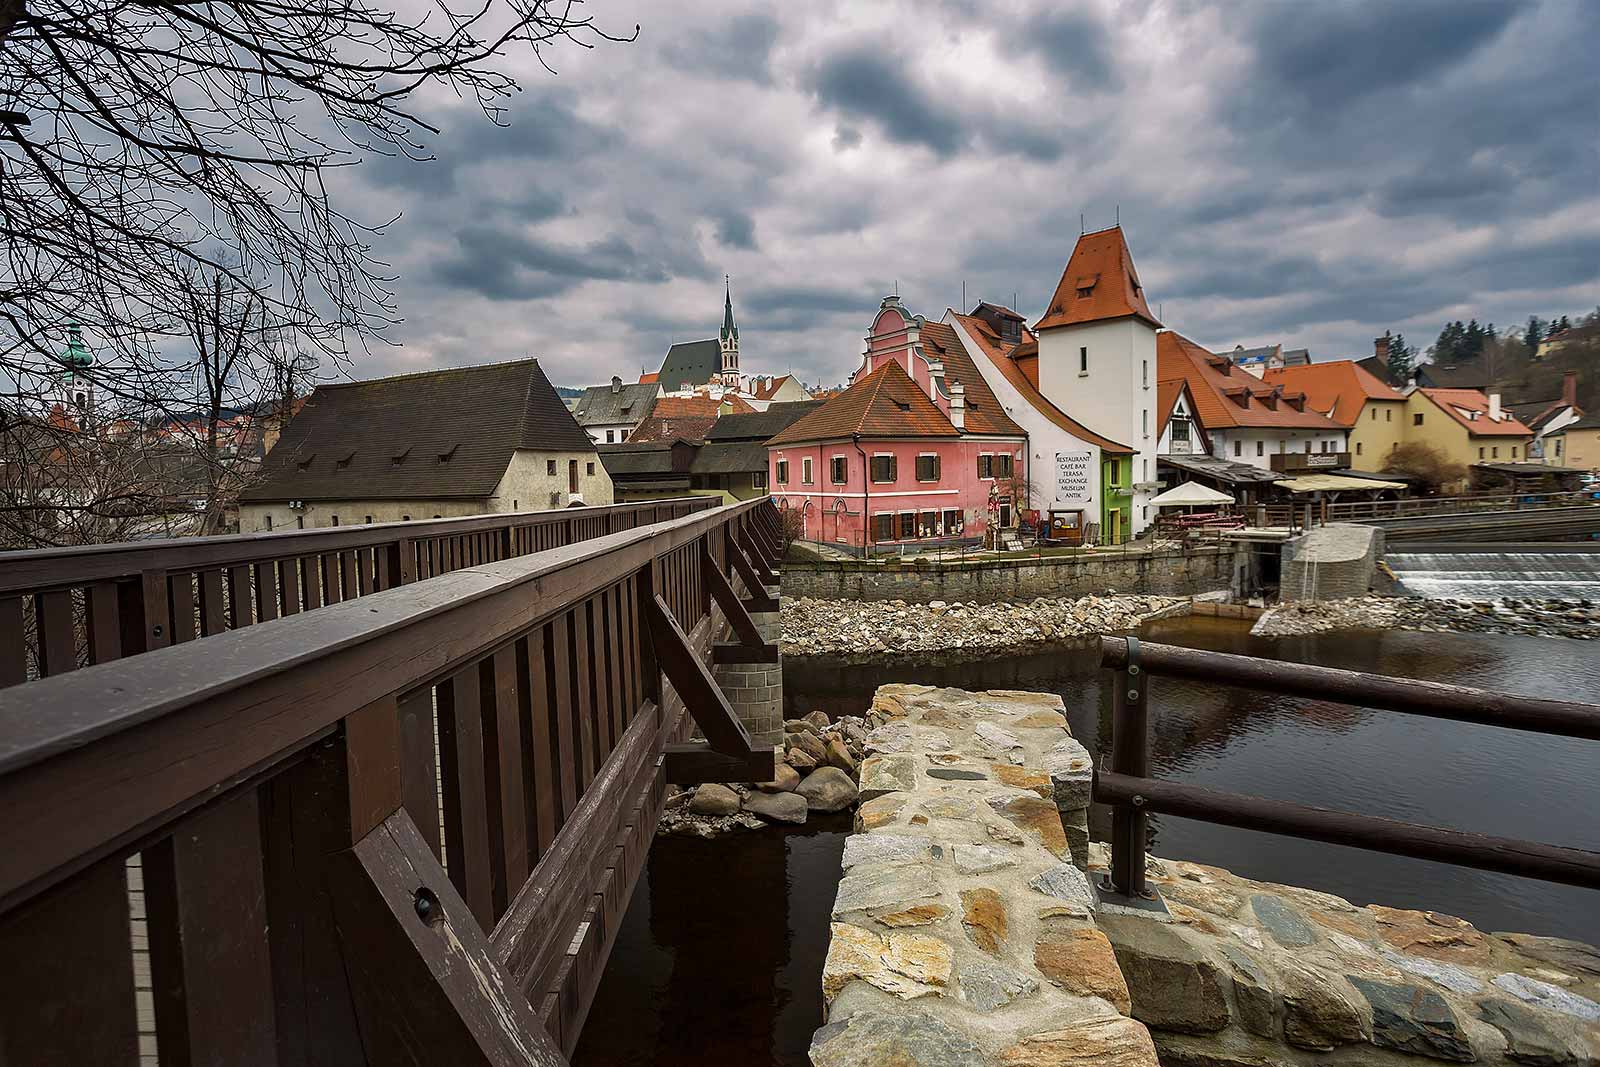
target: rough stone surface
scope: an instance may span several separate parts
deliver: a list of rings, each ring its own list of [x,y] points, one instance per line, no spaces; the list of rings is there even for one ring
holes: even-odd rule
[[[1158,1063],[1155,1049],[1148,1032],[1136,1022],[1122,1017],[1101,1017],[1066,1027],[1033,1034],[1000,1052],[999,1063],[1008,1067],[1155,1067]]]
[[[1438,994],[1411,986],[1396,986],[1352,975],[1348,978],[1372,1007],[1372,1041],[1376,1045],[1430,1058],[1472,1063],[1477,1057],[1464,1036],[1461,1024],[1447,1003]]]
[[[1287,957],[1277,957],[1277,968],[1282,984],[1284,1008],[1284,1035],[1289,1044],[1302,1048],[1326,1051],[1341,1045],[1365,1041],[1369,1035],[1358,1002],[1358,995],[1344,977],[1305,966]]]
[[[1274,1038],[1278,1033],[1279,999],[1272,979],[1258,960],[1237,945],[1224,945],[1222,951],[1227,963],[1239,1023],[1248,1031],[1261,1037]]]
[[[1113,915],[1102,911],[1097,920],[1113,947],[1130,991],[1133,1017],[1153,1027],[1187,1033],[1208,1033],[1225,1027],[1231,1018],[1220,969],[1206,957],[1200,946],[1182,929],[1142,915],[1124,914]]]
[[[1059,814],[1053,803],[1035,795],[1013,795],[1008,797],[991,797],[989,803],[994,810],[1015,825],[1031,834],[1053,854],[1059,857],[1068,857],[1069,851]]]
[[[1106,936],[1096,928],[1048,928],[1039,935],[1034,947],[1034,961],[1037,968],[1049,981],[1076,995],[1099,997],[1109,1002],[1123,1015],[1132,1011],[1129,991],[1113,949]]]
[[[1029,881],[1028,887],[1065,903],[1085,917],[1093,913],[1097,898],[1085,875],[1072,864],[1060,863],[1049,868]]]
[[[1018,859],[1013,851],[1000,849],[978,844],[962,844],[952,847],[952,858],[957,871],[963,874],[981,874],[1017,866]]]
[[[802,824],[807,820],[808,808],[807,801],[796,793],[790,792],[781,792],[771,793],[756,791],[743,799],[744,809],[773,822],[796,824]]]
[[[1592,640],[1600,637],[1600,604],[1590,601],[1556,599],[1480,601],[1402,596],[1363,596],[1352,599],[1300,601],[1275,608],[1261,617],[1251,632],[1263,636],[1299,636],[1351,629],[1402,630],[1433,632],[1502,633]]]
[[[758,788],[763,791],[772,793],[785,792],[791,792],[800,784],[801,777],[798,771],[792,766],[784,762],[779,762],[772,782],[758,784]]]
[[[854,774],[856,767],[856,763],[844,741],[836,737],[829,740],[825,747],[827,765],[837,768],[848,774]]]
[[[961,997],[968,1005],[981,1012],[989,1012],[1037,992],[1039,985],[1038,980],[1029,975],[989,961],[975,960],[961,966],[958,973]]]
[[[1512,973],[1504,973],[1493,977],[1492,985],[1530,1004],[1591,1022],[1600,1022],[1600,1003],[1543,981]]]
[[[931,857],[929,840],[925,837],[899,834],[883,834],[879,835],[854,835],[847,840],[841,862],[842,867],[847,871],[862,863],[895,862],[915,862],[927,860]]]
[[[1379,950],[1379,956],[1386,963],[1414,975],[1427,978],[1453,992],[1461,994],[1474,994],[1482,991],[1485,985],[1469,972],[1457,966],[1420,957],[1410,956],[1384,948]]]
[[[707,783],[697,787],[689,805],[690,812],[699,815],[721,816],[732,815],[740,810],[740,796],[727,786],[716,783]]]
[[[817,733],[823,733],[829,726],[831,721],[825,713],[819,710],[813,710],[801,718],[806,723]]]
[[[1567,973],[1600,977],[1600,949],[1578,942],[1559,938],[1517,933],[1497,933],[1492,936],[1507,944],[1522,955],[1539,960]]]
[[[1075,738],[1062,738],[1045,757],[1045,769],[1052,783],[1053,797],[1059,810],[1069,810],[1089,807],[1093,775],[1093,762],[1087,750]]]
[[[795,791],[805,798],[809,811],[832,812],[843,810],[856,802],[857,792],[855,784],[845,772],[835,767],[820,767],[806,776]]]
[[[916,904],[937,902],[942,895],[931,866],[923,863],[867,864],[849,870],[841,880],[835,897],[834,916],[841,916],[852,911],[883,908],[898,911]]]
[[[1478,1003],[1479,1018],[1495,1027],[1507,1041],[1508,1054],[1514,1062],[1542,1067],[1564,1067],[1581,1063],[1588,1067],[1596,1062],[1592,1057],[1583,1056],[1574,1049],[1572,1041],[1564,1038],[1550,1026],[1548,1016],[1513,1001],[1493,999]]]
[[[880,1012],[863,1010],[840,1022],[827,1024],[815,1033],[809,1051],[812,1067],[966,1067],[981,1062],[982,1052],[968,1036],[926,1013],[912,1011]]]
[[[824,997],[831,1001],[851,981],[862,980],[903,1000],[936,994],[950,983],[953,965],[953,954],[948,944],[938,938],[911,932],[894,932],[881,936],[868,929],[846,923],[833,923],[831,929],[831,940],[822,975]]]
[[[963,910],[962,924],[972,942],[985,952],[997,955],[1006,939],[1008,928],[1008,917],[1004,901],[994,890],[986,888],[959,891]]]
[[[860,765],[860,777],[859,790],[860,800],[866,802],[889,793],[915,790],[919,764],[914,756],[902,754],[868,756]]]
[[[1316,943],[1317,937],[1311,926],[1289,905],[1278,897],[1266,894],[1257,894],[1251,897],[1251,909],[1261,925],[1278,944],[1291,948],[1308,946]]]

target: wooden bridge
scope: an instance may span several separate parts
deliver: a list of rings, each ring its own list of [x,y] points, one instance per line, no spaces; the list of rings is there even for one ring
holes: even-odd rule
[[[563,1064],[574,1047],[622,915],[650,844],[669,781],[770,779],[775,754],[757,749],[710,676],[707,662],[775,660],[748,613],[772,609],[778,516],[766,498],[725,508],[694,501],[10,554],[0,564],[0,784],[0,949],[9,981],[0,1005],[0,1062],[23,1064],[496,1064]]]

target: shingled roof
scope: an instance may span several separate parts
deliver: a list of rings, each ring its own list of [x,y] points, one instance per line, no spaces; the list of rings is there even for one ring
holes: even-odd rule
[[[1080,236],[1044,316],[1035,326],[1035,330],[1133,316],[1159,328],[1159,323],[1151,312],[1134,268],[1132,257],[1120,226]]]
[[[729,414],[721,416],[706,436],[706,441],[723,441],[746,440],[764,441],[782,431],[799,419],[821,407],[824,400],[784,402],[771,404],[765,411]]]
[[[769,445],[847,438],[856,433],[875,438],[960,437],[960,432],[895,360],[886,360],[877,368],[770,440]]]
[[[920,330],[920,341],[925,354],[941,360],[944,364],[946,381],[961,382],[965,395],[964,433],[972,434],[1021,435],[1025,432],[1006,412],[951,326],[943,322],[924,321]]]
[[[659,388],[653,384],[622,384],[614,391],[611,384],[587,387],[576,404],[573,413],[579,424],[584,426],[638,422],[650,413]]]
[[[518,448],[547,452],[593,452],[594,446],[566,408],[535,359],[442,370],[369,381],[318,386],[264,460],[259,481],[240,495],[242,501],[378,499],[471,499],[491,496]]]
[[[671,346],[658,373],[658,384],[668,392],[676,392],[686,387],[708,383],[721,372],[721,350],[719,341],[715,338],[677,343]]]

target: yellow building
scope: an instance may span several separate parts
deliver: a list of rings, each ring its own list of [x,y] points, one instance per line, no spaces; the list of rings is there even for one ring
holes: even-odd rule
[[[1476,389],[1417,388],[1407,397],[1403,424],[1405,442],[1421,441],[1439,450],[1450,460],[1468,465],[1480,462],[1528,462],[1528,446],[1534,435],[1530,428],[1501,408],[1498,395],[1488,396]]]
[[[1546,436],[1546,448],[1547,462],[1571,468],[1600,471],[1600,415],[1588,415]]]
[[[1348,430],[1349,466],[1357,470],[1381,472],[1390,452],[1405,439],[1407,399],[1350,359],[1268,369],[1262,379],[1270,384],[1282,386],[1285,393],[1303,392],[1306,396],[1306,405]]]

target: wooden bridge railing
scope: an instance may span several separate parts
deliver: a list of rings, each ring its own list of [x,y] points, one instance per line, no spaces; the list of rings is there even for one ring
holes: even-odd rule
[[[1157,812],[1260,831],[1600,889],[1600,853],[1441,828],[1151,779],[1148,718],[1153,676],[1181,677],[1404,713],[1600,741],[1600,706],[1508,695],[1452,685],[1363,674],[1357,672],[1142,642],[1135,638],[1101,638],[1101,663],[1115,670],[1111,768],[1096,770],[1092,799],[1113,806],[1110,890],[1129,899],[1147,898],[1144,861],[1148,813]]]
[[[573,1048],[672,780],[769,780],[775,753],[756,749],[710,677],[715,603],[739,636],[732,658],[767,656],[744,605],[770,606],[765,584],[779,544],[775,511],[767,498],[465,569],[289,617],[0,690],[0,951],[8,978],[0,1006],[0,1050],[15,1064],[280,1064],[562,1064]],[[687,741],[689,712],[706,740]]]
[[[457,518],[0,553],[0,687],[319,608],[459,569],[557,547],[715,507],[716,499],[696,497],[653,502]]]
[[[1569,507],[1597,502],[1593,491],[1563,491],[1537,493],[1521,492],[1477,494],[1449,497],[1406,497],[1388,500],[1306,501],[1290,504],[1267,504],[1245,509],[1246,514],[1254,519],[1256,525],[1301,529],[1308,519],[1315,524],[1334,522],[1362,522],[1411,517],[1443,516],[1492,511],[1515,511],[1556,507]]]

